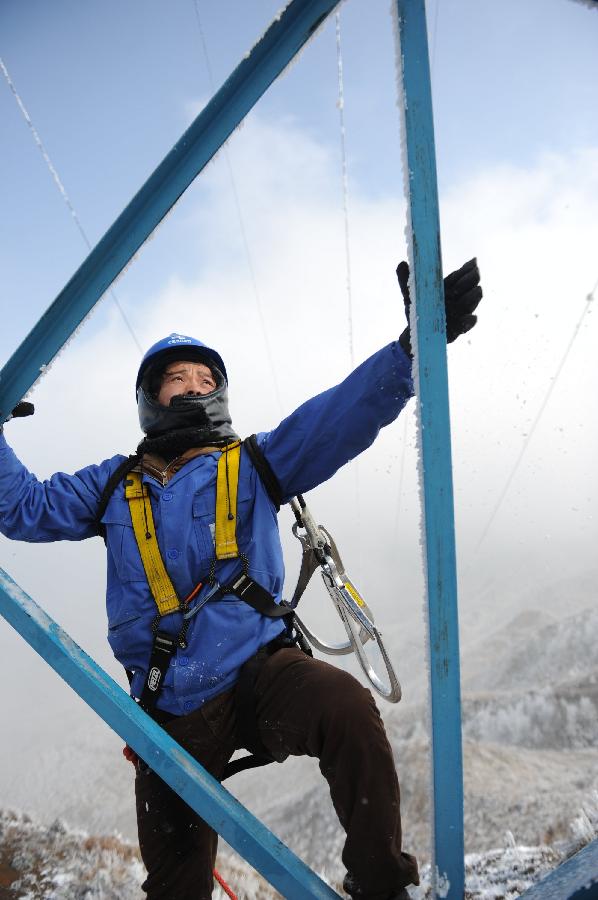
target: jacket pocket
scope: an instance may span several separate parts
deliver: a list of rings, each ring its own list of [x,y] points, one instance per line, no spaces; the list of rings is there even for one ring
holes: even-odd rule
[[[139,612],[133,609],[125,609],[120,614],[111,618],[109,622],[109,628],[110,632],[115,634],[126,630],[139,620],[140,616]]]
[[[109,504],[101,520],[106,530],[106,541],[108,552],[111,557],[120,582],[145,581],[146,578],[135,536],[127,501],[123,499],[113,498]]]
[[[195,495],[192,505],[193,525],[198,545],[199,553],[202,560],[210,560],[214,555],[215,511],[215,496],[213,492],[208,493],[200,493]]]
[[[147,635],[144,627],[144,617],[136,610],[129,608],[123,608],[113,615],[109,614],[108,641],[116,657],[124,664],[137,656],[140,649],[147,641]]]
[[[215,554],[215,493],[212,491],[195,494],[192,505],[194,529],[196,534],[201,558],[205,560],[212,560]],[[253,506],[253,495],[249,485],[239,481],[237,501],[237,541],[245,535]]]

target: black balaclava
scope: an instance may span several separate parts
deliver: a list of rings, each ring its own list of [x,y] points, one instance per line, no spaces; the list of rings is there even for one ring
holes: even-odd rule
[[[154,452],[167,459],[173,459],[192,447],[222,445],[239,438],[233,429],[228,406],[228,388],[226,379],[209,355],[193,347],[180,347],[169,349],[156,355],[144,372],[137,393],[140,426],[147,436],[138,447],[138,452]],[[207,395],[175,395],[168,406],[161,405],[157,399],[164,371],[169,364],[178,360],[202,363],[210,368],[216,382],[216,389]]]

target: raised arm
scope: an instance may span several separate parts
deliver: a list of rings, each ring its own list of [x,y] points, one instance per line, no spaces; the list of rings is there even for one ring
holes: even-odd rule
[[[340,384],[304,403],[269,434],[260,436],[263,450],[280,483],[285,501],[294,495],[308,490],[330,478],[339,468],[371,445],[381,428],[395,419],[413,392],[411,373],[412,350],[409,324],[397,341],[390,344],[365,361]],[[444,279],[445,306],[448,343],[475,327],[477,319],[474,313],[482,297],[478,265],[475,257]],[[396,268],[408,323],[410,314],[409,268],[405,261]]]
[[[281,485],[285,502],[292,496],[306,491],[327,480],[343,465],[370,446],[381,428],[395,419],[412,394],[411,361],[396,341],[373,355],[358,367],[340,384],[307,401],[263,438],[262,448]]]
[[[5,440],[4,434],[0,432],[0,532],[9,538],[31,542],[47,542],[59,540],[80,540],[96,535],[94,520],[102,489],[111,469],[118,464],[119,456],[98,466],[90,466],[72,475],[57,472],[48,480],[41,482],[22,464]]]

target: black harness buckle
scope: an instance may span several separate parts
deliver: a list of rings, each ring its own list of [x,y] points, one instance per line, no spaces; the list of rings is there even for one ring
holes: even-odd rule
[[[147,712],[151,714],[155,707],[157,699],[163,685],[164,678],[172,657],[176,651],[179,644],[178,638],[166,632],[158,630],[154,636],[151,656],[146,680],[140,700],[141,707]]]

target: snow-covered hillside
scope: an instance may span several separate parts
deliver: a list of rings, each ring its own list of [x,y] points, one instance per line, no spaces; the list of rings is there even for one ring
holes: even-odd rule
[[[59,821],[45,827],[24,815],[0,811],[0,900],[130,900],[141,900],[145,896],[141,889],[143,870],[136,847],[116,837],[92,837],[83,832],[71,830]],[[466,900],[513,900],[565,858],[566,848],[516,846],[511,835],[507,834],[507,846],[480,854],[470,854],[466,859]],[[218,871],[240,900],[272,900],[281,896],[242,861],[229,855],[220,855],[217,863]],[[413,900],[430,899],[430,868],[423,868],[421,886],[410,890]],[[227,896],[216,883],[214,893],[215,900],[222,900]],[[341,894],[340,877],[327,879]],[[596,824],[587,819],[587,827],[592,833]],[[570,851],[578,843],[567,845]]]
[[[0,900],[141,900],[146,894],[140,889],[145,876],[137,847],[122,840],[119,836],[99,837],[71,829],[58,820],[47,827],[25,815],[9,811],[0,811]],[[226,879],[234,885],[239,897],[254,898],[265,900],[279,896],[264,880],[240,859],[219,858],[216,865]],[[225,893],[216,883],[213,900],[225,900]]]

